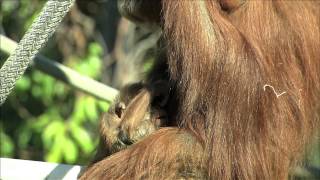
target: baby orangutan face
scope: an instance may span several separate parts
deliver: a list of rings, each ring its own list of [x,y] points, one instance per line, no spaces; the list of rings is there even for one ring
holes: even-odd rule
[[[96,161],[104,157],[119,151],[136,142],[142,139],[166,124],[167,120],[167,114],[164,109],[164,107],[168,101],[169,93],[168,83],[164,81],[158,81],[149,86],[139,83],[128,85],[122,89],[118,97],[115,102],[103,116],[100,122],[100,143],[95,160]]]

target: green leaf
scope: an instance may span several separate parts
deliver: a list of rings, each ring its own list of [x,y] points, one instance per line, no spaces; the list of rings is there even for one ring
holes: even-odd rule
[[[97,103],[100,110],[104,112],[108,110],[110,106],[110,102],[109,104],[108,102],[99,100]]]
[[[31,84],[30,78],[26,77],[27,76],[22,76],[22,78],[17,81],[16,86],[17,90],[25,91],[29,89]]]
[[[39,84],[43,81],[44,75],[45,74],[43,74],[39,71],[33,71],[32,76],[32,80],[38,84]]]
[[[45,112],[45,113],[41,115],[41,116],[36,119],[33,119],[31,120],[35,122],[31,123],[30,124],[31,128],[38,132],[38,131],[43,132],[43,128],[49,124],[51,118],[50,117],[49,113],[47,112]]]
[[[84,109],[86,114],[86,117],[90,120],[92,121],[90,122],[96,122],[96,121],[98,118],[98,113],[96,104],[95,99],[91,97],[87,97],[86,100],[86,108]]]
[[[103,50],[101,46],[97,43],[93,42],[95,43],[90,43],[89,46],[89,51],[90,55],[101,56],[103,52]]]
[[[65,136],[64,132],[59,132],[61,133],[56,134],[54,139],[52,147],[50,148],[48,153],[46,154],[45,159],[46,161],[51,162],[57,162],[57,163],[61,162],[63,157],[62,155],[64,146]]]
[[[30,128],[26,127],[25,128],[21,128],[19,129],[18,140],[18,144],[19,148],[22,148],[23,149],[27,147],[30,141],[32,134],[32,130]]]
[[[54,87],[55,91],[55,94],[58,96],[65,96],[66,92],[65,89],[66,89],[64,84],[61,83],[57,81],[55,83],[55,89]]]
[[[42,85],[42,89],[44,101],[43,102],[48,105],[52,103],[53,94],[55,89],[54,87],[55,85],[55,80],[49,76],[45,75],[43,79]]]
[[[19,5],[17,1],[3,1],[1,2],[2,4],[2,10],[4,15],[6,15],[10,13],[14,10],[15,10],[15,8]]]
[[[95,78],[96,78],[100,75],[101,71],[100,68],[102,65],[102,64],[101,60],[99,56],[89,56],[88,59],[88,66],[90,67],[90,71],[88,72],[90,72],[89,76]]]
[[[87,131],[80,126],[74,123],[73,122],[70,126],[70,131],[72,136],[80,147],[83,152],[87,154],[91,153],[93,151],[94,147],[93,143],[90,137],[90,136]]]
[[[100,69],[102,64],[102,62],[100,56],[101,56],[103,51],[101,47],[98,43],[90,43],[88,52],[89,50],[88,56],[82,59],[79,64],[74,65],[74,69],[80,73],[87,76],[94,78],[96,78],[100,75],[101,71]]]
[[[13,142],[10,137],[6,135],[3,131],[3,129],[0,129],[0,140],[1,144],[0,148],[1,156],[6,157],[12,157],[14,153],[14,146]]]
[[[91,77],[91,76],[94,72],[95,70],[90,67],[89,62],[86,58],[85,60],[84,60],[80,63],[75,66],[76,71],[80,72],[79,73],[84,75],[87,76]]]
[[[54,138],[55,138],[56,134],[58,134],[64,131],[65,130],[65,126],[63,122],[59,121],[54,121],[48,125],[44,130],[42,136],[42,140],[46,148],[48,148],[50,147],[52,143]]]
[[[41,98],[42,96],[42,88],[41,87],[36,85],[37,86],[33,86],[31,92],[34,97]]]
[[[77,160],[78,154],[78,150],[74,142],[70,140],[71,139],[66,136],[65,135],[64,145],[63,143],[64,148],[63,152],[63,156],[67,163],[73,163]]]
[[[84,121],[85,119],[86,114],[85,116],[86,101],[85,99],[82,95],[81,97],[78,97],[75,102],[75,107],[71,116],[72,121],[77,121],[75,122],[80,123]]]

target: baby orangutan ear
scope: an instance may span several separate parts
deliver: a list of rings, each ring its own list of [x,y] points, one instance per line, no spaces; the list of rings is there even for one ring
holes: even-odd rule
[[[218,0],[220,1],[220,5],[223,10],[229,12],[234,11],[234,10],[239,8],[245,1],[246,0]]]

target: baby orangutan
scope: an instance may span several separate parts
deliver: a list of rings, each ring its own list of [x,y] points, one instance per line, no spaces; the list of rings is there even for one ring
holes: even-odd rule
[[[165,106],[168,100],[169,92],[168,83],[164,81],[158,81],[151,85],[146,85],[142,83],[136,83],[125,86],[120,92],[116,100],[110,107],[108,111],[103,116],[100,121],[100,141],[95,158],[94,157],[93,163],[101,160],[105,157],[126,148],[128,146],[140,140],[166,124],[166,113],[163,107]]]

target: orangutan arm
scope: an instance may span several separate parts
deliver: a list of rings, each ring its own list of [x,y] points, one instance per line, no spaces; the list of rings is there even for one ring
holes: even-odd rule
[[[162,128],[141,141],[128,148],[102,160],[92,165],[81,175],[80,180],[89,179],[139,179],[143,178],[150,179],[167,179],[188,178],[203,179],[205,174],[202,170],[201,160],[202,148],[197,142],[195,138],[186,131],[178,128]]]

